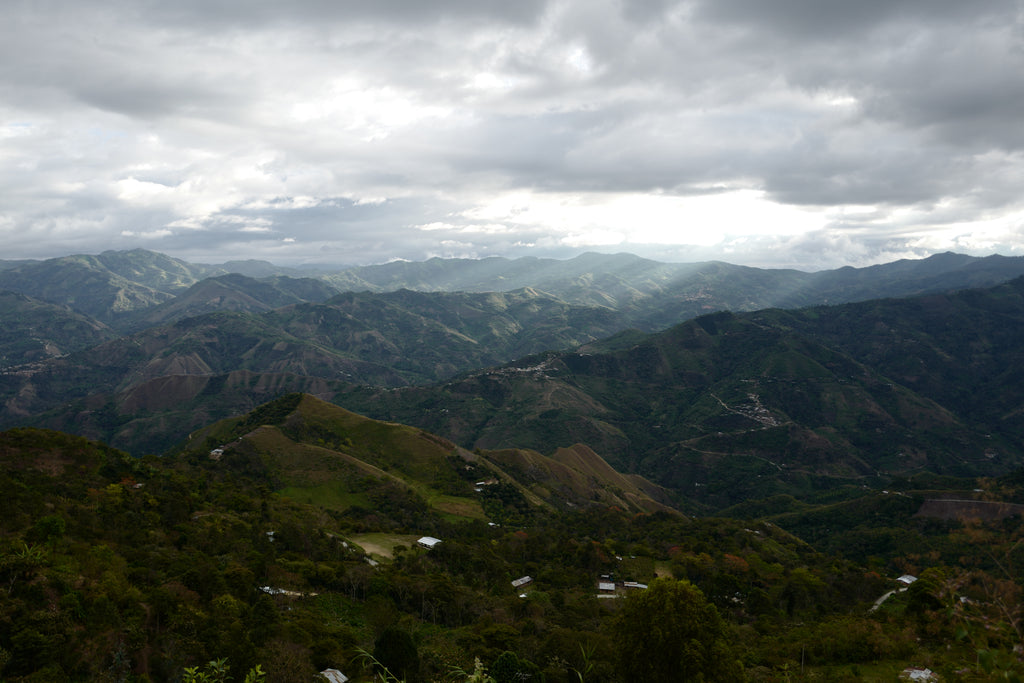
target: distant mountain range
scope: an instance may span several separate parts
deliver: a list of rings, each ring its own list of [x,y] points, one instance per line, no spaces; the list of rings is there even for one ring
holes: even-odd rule
[[[545,456],[582,444],[623,472],[636,473],[684,495],[701,509],[720,509],[745,499],[888,481],[909,476],[998,474],[1024,463],[1024,385],[1023,381],[1024,295],[1024,259],[943,254],[928,259],[813,273],[746,268],[722,263],[664,264],[626,255],[587,254],[564,262],[539,259],[432,260],[325,272],[281,270],[260,262],[237,264],[249,274],[227,272],[230,266],[200,266],[140,250],[42,261],[0,263],[0,383],[0,427],[44,426],[100,439],[137,454],[161,451],[219,419],[242,414],[287,392],[304,392],[369,416],[429,430],[467,449],[527,449]]]
[[[905,260],[864,268],[842,268],[811,273],[793,270],[751,268],[721,262],[663,263],[627,254],[585,254],[566,260],[531,258],[435,259],[332,270],[320,268],[286,268],[259,261],[238,261],[215,265],[193,264],[158,253],[139,249],[94,255],[78,255],[39,261],[0,261],[0,290],[9,290],[54,304],[62,304],[124,332],[211,310],[260,311],[302,301],[319,303],[340,292],[391,292],[405,289],[422,292],[508,292],[529,287],[576,306],[608,308],[619,312],[630,326],[653,332],[698,315],[719,310],[747,311],[773,307],[789,308],[923,294],[994,285],[1024,274],[1024,258],[993,255],[983,258],[947,253],[920,260]],[[230,274],[241,275],[251,280],[229,279],[220,282],[225,292],[207,292],[208,284],[198,290],[188,289],[204,280]],[[149,318],[139,312],[166,304]],[[167,305],[174,297],[186,299]]]

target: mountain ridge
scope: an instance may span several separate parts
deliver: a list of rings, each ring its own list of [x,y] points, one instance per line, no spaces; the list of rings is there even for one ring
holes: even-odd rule
[[[0,261],[0,286],[53,303],[65,304],[108,325],[132,327],[132,320],[145,319],[144,310],[164,304],[202,280],[234,273],[261,280],[277,279],[278,287],[288,279],[317,279],[336,291],[394,292],[403,289],[418,291],[506,292],[531,286],[573,305],[609,307],[624,316],[625,324],[651,332],[714,310],[746,311],[774,307],[800,307],[993,285],[1024,274],[1024,258],[995,255],[976,257],[948,253],[872,266],[807,272],[790,269],[763,269],[720,262],[664,263],[628,254],[586,253],[564,260],[538,258],[432,259],[421,262],[398,261],[385,264],[338,269],[279,267],[264,261],[231,261],[218,265],[193,264],[155,252],[138,249],[122,252],[108,251],[95,256],[75,255],[40,261]]]
[[[136,452],[163,452],[179,428],[196,429],[213,420],[247,411],[283,392],[307,392],[374,417],[420,426],[468,448],[526,448],[548,456],[558,448],[586,444],[621,471],[644,474],[671,488],[687,487],[704,505],[727,506],[746,493],[792,493],[859,480],[872,483],[929,469],[948,474],[1000,473],[1018,461],[1024,425],[1024,399],[1018,391],[1022,306],[1019,280],[987,288],[803,308],[707,313],[654,334],[628,328],[642,309],[574,306],[538,286],[505,292],[342,292],[323,302],[306,301],[334,290],[313,280],[254,278],[237,274],[215,276],[190,285],[196,305],[224,297],[207,312],[187,318],[189,297],[123,315],[166,314],[172,322],[70,353],[15,366],[0,376],[0,426],[32,424],[84,434]],[[719,283],[744,275],[731,291],[749,304],[766,297],[786,274],[714,263],[696,265],[699,277],[676,286],[665,307],[682,297],[698,308],[713,307]],[[872,280],[885,281],[887,272],[909,290],[951,271],[1000,278],[1021,263],[1015,259],[944,254],[923,261],[902,261],[868,272]],[[541,263],[583,291],[600,278],[587,268],[617,258],[622,268],[609,276],[636,302],[649,296],[633,285],[652,262],[634,257],[590,254],[568,264]],[[163,261],[147,254],[107,254],[83,261],[125,274],[132,259],[151,284],[183,283],[186,274],[160,276]],[[857,269],[813,276],[864,281]],[[734,483],[714,491],[699,484],[729,480]],[[650,292],[665,278],[647,273]],[[435,259],[428,268],[444,270],[449,261]],[[512,264],[526,273],[537,260]],[[591,294],[609,297],[610,285]]]
[[[776,493],[792,493],[832,481],[883,482],[886,477],[926,470],[960,475],[1004,472],[1020,463],[1021,410],[1024,397],[1015,382],[1019,343],[1024,336],[1024,278],[990,289],[806,309],[709,314],[653,335],[624,335],[619,343],[597,342],[572,351],[529,357],[506,366],[468,374],[432,389],[412,387],[389,393],[385,403],[373,390],[352,390],[336,399],[369,414],[421,425],[471,447],[566,445],[581,441],[602,452],[621,471],[639,471],[672,489],[724,478],[732,468],[732,484],[718,491],[695,491],[707,501],[750,494],[753,481],[784,483]],[[892,347],[872,334],[853,334],[853,330],[872,327],[879,318],[903,327],[904,346]],[[914,363],[936,364],[934,375],[896,375],[901,358]],[[970,329],[959,329],[952,321],[970,320]],[[988,349],[988,356],[975,357],[978,348]],[[918,348],[916,356],[896,348]]]
[[[275,487],[301,498],[308,489],[323,485],[342,486],[353,477],[342,473],[347,469],[413,490],[439,511],[481,520],[485,512],[474,492],[486,494],[492,482],[472,485],[477,478],[493,479],[493,483],[512,486],[537,505],[564,509],[614,505],[630,511],[670,511],[668,492],[640,478],[628,479],[611,468],[599,455],[581,444],[571,448],[572,458],[561,452],[549,457],[533,451],[514,449],[492,452],[479,449],[471,453],[448,440],[415,427],[373,420],[307,394],[288,394],[241,416],[222,420],[190,434],[187,442],[174,451],[194,457],[210,452],[227,463],[234,457],[257,459]]]

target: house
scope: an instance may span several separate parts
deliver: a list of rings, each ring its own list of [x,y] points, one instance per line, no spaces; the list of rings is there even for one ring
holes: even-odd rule
[[[931,682],[939,680],[938,676],[929,669],[918,667],[908,667],[899,674],[899,678],[903,680]]]
[[[627,581],[623,583],[624,588],[637,589],[645,589],[649,587],[645,584],[633,581]]]
[[[330,668],[320,672],[320,675],[324,677],[330,683],[345,683],[350,679],[337,669]]]
[[[418,539],[417,544],[427,549],[432,549],[442,542],[441,540],[433,537],[425,536]]]
[[[519,588],[529,584],[533,581],[532,577],[528,576],[524,576],[512,581],[511,583],[514,588]]]
[[[614,582],[606,581],[598,581],[598,589],[601,591],[610,592],[614,592],[616,588],[616,584]]]
[[[269,595],[282,595],[290,597],[303,597],[303,593],[295,591],[280,588],[276,588],[269,586],[262,586],[258,589]],[[317,593],[310,593],[309,595],[315,596]]]
[[[917,577],[907,574],[898,577],[897,581],[907,586],[908,586],[916,581]]]

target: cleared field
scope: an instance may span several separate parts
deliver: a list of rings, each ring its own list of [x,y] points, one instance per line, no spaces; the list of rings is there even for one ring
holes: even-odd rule
[[[416,535],[411,535],[380,533],[369,533],[350,537],[351,541],[362,547],[366,553],[375,559],[391,560],[394,556],[394,547],[401,545],[410,548],[416,546],[416,542],[422,536]]]
[[[428,504],[439,511],[451,521],[480,520],[485,520],[486,516],[479,501],[464,497],[440,494],[424,491],[427,495]]]
[[[337,486],[329,484],[309,487],[290,486],[280,490],[280,495],[288,497],[298,502],[316,505],[335,510],[342,511],[353,506],[370,507],[370,500],[364,493],[343,491]]]

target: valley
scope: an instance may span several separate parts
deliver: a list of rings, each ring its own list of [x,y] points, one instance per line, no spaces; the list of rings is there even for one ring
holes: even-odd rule
[[[945,680],[1016,680],[1024,671],[1017,649],[1024,643],[1020,550],[1024,473],[1024,262],[943,254],[918,262],[814,273],[764,271],[721,264],[661,264],[626,255],[584,255],[568,261],[442,260],[319,272],[254,263],[201,266],[138,250],[0,266],[0,486],[0,672],[6,680],[180,680],[184,670],[227,660],[237,681],[258,665],[274,681],[306,681],[333,667],[356,680],[482,680],[485,667],[494,681],[621,681],[658,659],[635,634],[675,618],[662,607],[673,603],[700,626],[687,646],[706,680],[892,680],[912,667],[927,667]],[[616,600],[599,599],[601,584],[631,585]]]

